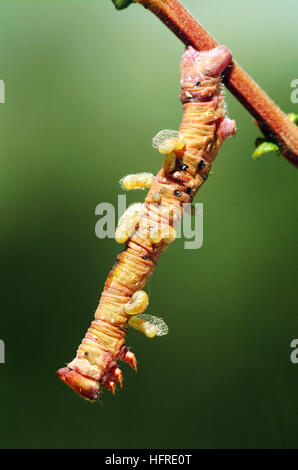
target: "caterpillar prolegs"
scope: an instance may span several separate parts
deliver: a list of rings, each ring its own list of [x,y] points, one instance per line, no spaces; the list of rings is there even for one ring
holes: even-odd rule
[[[133,217],[126,231],[121,229],[120,224],[118,241],[127,243],[125,249],[118,255],[117,260],[107,278],[94,319],[77,351],[75,359],[57,372],[59,377],[83,398],[92,401],[99,399],[101,385],[115,393],[116,381],[122,386],[122,373],[117,363],[118,359],[125,361],[137,370],[137,362],[134,353],[128,350],[125,341],[126,331],[129,326],[135,327],[150,337],[154,336],[159,330],[146,314],[142,315],[148,304],[148,295],[142,290],[153,272],[160,255],[175,238],[175,228],[182,215],[184,203],[190,203],[198,190],[207,178],[213,161],[221,144],[227,137],[236,134],[236,123],[225,117],[224,102],[221,83],[221,75],[231,61],[232,55],[226,46],[219,46],[207,52],[199,53],[190,46],[186,49],[181,62],[181,99],[184,112],[180,130],[177,135],[164,139],[167,135],[157,138],[159,150],[165,157],[162,168],[154,179],[148,174],[143,173],[141,177],[131,176],[122,180],[122,184],[128,189],[151,186],[144,203],[131,211],[128,218]]]

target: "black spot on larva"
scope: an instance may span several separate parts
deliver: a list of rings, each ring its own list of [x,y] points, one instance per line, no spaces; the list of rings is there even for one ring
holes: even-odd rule
[[[180,191],[178,190],[174,190],[174,194],[176,197],[180,197],[181,195]]]
[[[147,256],[143,256],[142,259],[144,260],[148,260],[150,258]]]
[[[206,173],[202,174],[202,177],[204,181],[206,181],[208,177],[208,175],[209,174]]]
[[[182,168],[180,169],[184,171],[188,170],[189,167],[185,164],[181,164],[180,168]]]
[[[85,351],[84,356],[88,356],[89,355],[87,351],[86,353]]]
[[[186,192],[188,195],[191,194],[192,189],[191,188],[187,188]]]
[[[203,161],[205,160],[201,160],[198,164],[198,169],[203,169],[206,165],[207,164]]]

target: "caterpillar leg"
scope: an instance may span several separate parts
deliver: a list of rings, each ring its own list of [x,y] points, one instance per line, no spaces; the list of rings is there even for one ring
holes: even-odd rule
[[[116,384],[115,380],[107,380],[107,381],[103,383],[103,384],[106,389],[106,390],[111,391],[113,395],[115,395],[116,389]]]
[[[135,354],[128,350],[127,349],[121,358],[120,356],[120,359],[127,363],[129,366],[133,368],[136,373],[137,369],[137,362]]]
[[[123,377],[121,369],[119,367],[115,366],[111,371],[111,375],[116,379],[120,387],[121,389],[123,385]]]

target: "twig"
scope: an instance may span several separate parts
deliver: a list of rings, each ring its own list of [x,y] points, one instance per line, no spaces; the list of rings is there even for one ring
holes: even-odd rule
[[[298,168],[298,128],[236,62],[232,61],[231,65],[224,78],[224,83],[229,90],[252,115],[256,120],[261,130],[267,139],[276,143],[279,147],[282,155]],[[186,45],[191,45],[196,49],[202,51],[208,50],[217,46],[217,42],[177,0],[135,0],[136,3],[140,3],[151,11]]]

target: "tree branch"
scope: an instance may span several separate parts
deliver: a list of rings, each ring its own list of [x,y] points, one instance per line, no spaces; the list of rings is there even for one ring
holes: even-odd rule
[[[224,77],[224,82],[226,86],[230,91],[251,114],[256,120],[265,137],[279,146],[282,155],[298,168],[298,128],[236,62],[232,61],[231,65]],[[185,45],[192,45],[196,50],[205,51],[215,47],[218,45],[217,41],[213,38],[177,0],[133,0],[137,3],[141,4],[155,14]],[[126,6],[132,1],[126,0],[124,6]]]

